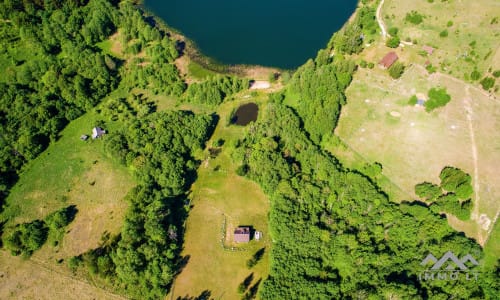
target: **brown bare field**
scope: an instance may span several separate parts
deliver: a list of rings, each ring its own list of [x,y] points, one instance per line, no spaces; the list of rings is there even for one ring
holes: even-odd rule
[[[0,299],[45,299],[49,300],[56,299],[73,299],[77,300],[94,299],[125,299],[121,297],[96,287],[92,283],[85,281],[80,278],[74,277],[60,268],[56,269],[49,263],[43,262],[35,258],[24,260],[19,257],[14,257],[4,251],[0,251],[0,291]]]

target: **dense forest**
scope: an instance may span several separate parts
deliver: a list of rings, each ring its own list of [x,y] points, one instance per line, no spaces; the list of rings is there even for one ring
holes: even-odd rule
[[[482,257],[481,247],[472,240],[453,230],[448,224],[445,216],[439,214],[441,209],[449,209],[443,195],[431,208],[420,202],[392,203],[369,178],[358,172],[344,169],[337,160],[318,146],[322,136],[315,126],[309,133],[307,125],[315,115],[299,108],[297,112],[283,104],[283,95],[278,94],[271,97],[266,118],[257,124],[242,141],[234,157],[243,161],[246,176],[258,182],[271,199],[270,225],[273,238],[270,277],[263,283],[262,299],[298,299],[313,296],[317,299],[414,297],[419,298],[446,299],[450,297],[466,299],[477,298],[493,298],[498,291],[497,272],[493,266],[482,270],[480,281],[419,281],[419,273],[426,269],[419,264],[429,252],[443,254],[448,250],[460,257],[470,253],[478,259]],[[470,186],[470,177],[457,175],[456,168],[446,168],[442,174],[443,185],[447,191],[456,191],[460,185]],[[299,72],[306,72],[310,69],[331,69],[342,74],[345,69],[335,67],[335,59],[331,66],[313,65],[298,71],[295,78],[306,78]],[[312,86],[314,91],[303,91],[304,95],[317,92],[315,84],[322,81],[321,74],[317,74],[311,82],[301,81],[302,87]],[[309,101],[311,111],[325,109],[320,101],[315,102]],[[337,95],[337,107],[341,106],[343,89],[331,93]],[[325,72],[325,76],[332,78],[332,74]],[[330,126],[323,134],[332,130]]]
[[[481,281],[418,280],[426,267],[419,265],[429,252],[441,255],[450,250],[460,258],[469,253],[478,259],[482,258],[481,246],[450,227],[442,211],[450,212],[461,219],[469,219],[471,203],[465,200],[471,195],[470,176],[452,167],[445,168],[441,174],[442,184],[432,196],[437,200],[429,205],[422,202],[392,203],[369,177],[356,171],[344,169],[335,158],[320,147],[321,141],[332,133],[345,100],[344,92],[357,68],[349,59],[349,54],[360,51],[356,39],[345,37],[353,30],[356,38],[366,20],[362,14],[355,21],[333,37],[327,52],[335,51],[333,58],[325,55],[325,50],[319,51],[317,59],[309,61],[295,73],[287,89],[295,95],[301,99],[295,108],[284,105],[287,92],[271,95],[266,117],[253,127],[242,141],[234,156],[241,164],[240,173],[256,181],[271,198],[270,225],[273,241],[270,276],[264,283],[260,296],[264,299],[339,299],[418,298],[447,299],[451,298],[470,299],[494,299],[498,292],[498,266],[487,266],[481,269]]]
[[[104,141],[106,152],[134,171],[138,184],[126,197],[129,205],[121,232],[118,236],[105,236],[102,245],[69,260],[70,268],[76,269],[84,267],[118,291],[134,299],[159,299],[169,292],[174,276],[182,269],[183,224],[189,211],[187,193],[196,176],[197,163],[193,154],[203,148],[219,119],[215,114],[203,115],[185,111],[156,112],[154,104],[133,92],[139,90],[176,97],[181,101],[217,107],[235,93],[248,88],[248,80],[230,76],[218,76],[187,86],[173,63],[182,49],[166,32],[160,29],[130,1],[32,1],[9,0],[0,2],[0,68],[3,72],[0,76],[0,199],[1,205],[26,164],[55,142],[67,123],[96,108],[105,122],[121,122],[122,128]],[[232,158],[240,165],[238,173],[258,183],[271,200],[270,228],[272,239],[270,276],[264,280],[259,294],[262,299],[420,298],[427,299],[467,298],[494,299],[499,292],[498,265],[482,267],[479,281],[421,281],[418,275],[426,269],[420,263],[430,251],[438,257],[450,250],[460,258],[469,253],[479,260],[483,257],[481,246],[449,227],[443,211],[466,220],[470,215],[471,178],[466,173],[451,167],[443,169],[440,185],[425,182],[414,187],[422,202],[393,203],[367,174],[344,168],[336,158],[321,148],[322,142],[333,134],[342,107],[346,102],[345,92],[357,67],[351,56],[362,51],[364,42],[377,32],[375,17],[375,1],[361,1],[366,5],[359,9],[354,20],[333,36],[325,49],[297,70],[283,91],[269,96],[265,114],[236,145]],[[3,233],[3,246],[16,255],[29,256],[48,240],[58,241],[75,214],[74,207],[51,213],[46,219],[16,225]],[[118,32],[121,51],[126,57],[116,56],[100,44]],[[128,97],[103,100],[117,89],[124,90]],[[290,94],[300,100],[292,107],[287,105]]]

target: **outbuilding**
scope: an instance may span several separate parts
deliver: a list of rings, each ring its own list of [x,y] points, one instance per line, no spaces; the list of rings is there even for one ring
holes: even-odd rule
[[[234,230],[234,240],[235,242],[246,243],[250,241],[250,233],[251,235],[250,227],[239,227]]]
[[[379,64],[382,68],[386,69],[392,66],[398,59],[398,58],[397,54],[393,51],[390,52],[384,56],[384,57],[379,63]]]

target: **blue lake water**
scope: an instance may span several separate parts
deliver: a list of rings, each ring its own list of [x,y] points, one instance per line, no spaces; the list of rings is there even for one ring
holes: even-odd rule
[[[286,68],[295,68],[316,55],[317,51],[325,46],[334,32],[340,29],[353,13],[358,0],[255,0],[251,1],[229,0],[171,0],[161,1],[146,0],[144,6],[170,26],[180,31],[186,36],[195,42],[202,53],[224,64],[253,64]]]

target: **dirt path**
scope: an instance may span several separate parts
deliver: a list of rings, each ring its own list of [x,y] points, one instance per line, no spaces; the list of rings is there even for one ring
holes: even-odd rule
[[[464,86],[467,86],[467,88],[471,88],[477,92],[483,94],[484,96],[489,98],[493,100],[498,100],[495,94],[491,94],[480,88],[476,86],[472,86],[470,85],[466,82],[450,75],[439,72],[435,72],[429,75],[429,81],[434,82],[436,77],[443,77],[445,78],[453,81],[459,83]],[[429,72],[421,65],[419,64],[413,64],[411,65],[419,69],[426,74]]]
[[[384,0],[381,0],[380,4],[378,6],[376,13],[376,18],[380,28],[383,39],[385,40],[388,36],[387,32],[385,28],[385,24],[381,16],[381,12],[383,4],[384,4]]]
[[[479,180],[478,153],[477,148],[473,126],[473,110],[472,110],[469,86],[467,85],[465,89],[466,95],[464,99],[464,106],[466,113],[468,123],[470,139],[471,139],[471,147],[473,160],[474,172],[474,189],[475,195],[474,208],[470,219],[479,219],[479,203],[480,199],[479,192],[480,187]]]

